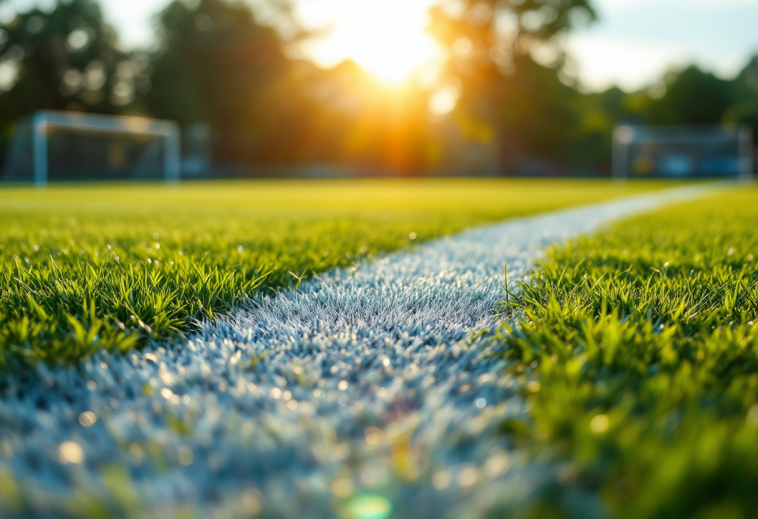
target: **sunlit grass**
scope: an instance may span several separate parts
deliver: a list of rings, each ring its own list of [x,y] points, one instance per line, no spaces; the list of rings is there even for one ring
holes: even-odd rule
[[[508,422],[502,428],[512,441],[531,450],[538,459],[556,462],[556,476],[533,509],[534,517],[712,517],[753,518],[758,505],[758,321],[758,189],[748,188],[716,198],[688,203],[623,222],[598,235],[553,250],[517,295],[504,304],[504,313],[523,316],[520,328],[505,330],[498,338],[510,363],[509,374],[522,380],[533,418],[528,423]]]
[[[12,188],[0,189],[0,368],[37,362],[71,362],[100,349],[124,351],[152,340],[168,340],[190,329],[196,320],[215,317],[254,294],[297,285],[300,280],[327,269],[350,265],[362,258],[397,249],[418,242],[492,221],[671,186],[663,183],[615,185],[600,181],[518,181],[488,180],[386,181],[264,181],[186,184],[181,186],[145,185],[60,186],[47,189]]]

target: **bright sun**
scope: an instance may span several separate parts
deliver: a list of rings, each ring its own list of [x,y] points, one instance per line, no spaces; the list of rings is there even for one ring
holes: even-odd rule
[[[381,79],[391,82],[402,82],[422,66],[438,58],[440,50],[431,37],[423,32],[428,22],[426,11],[430,2],[425,0],[333,0],[318,3],[319,9],[311,12],[306,11],[301,14],[305,20],[331,26],[331,30],[325,37],[312,45],[310,52],[316,62],[325,66],[331,66],[345,59],[351,59],[363,68]],[[305,0],[302,5],[307,7],[309,2]]]
[[[343,37],[346,46],[349,50],[349,56],[364,69],[387,81],[398,82],[403,80],[426,63],[434,59],[437,49],[434,43],[429,36],[422,32],[422,28],[400,23],[395,18],[395,24],[390,19],[369,27],[355,27],[346,32]]]

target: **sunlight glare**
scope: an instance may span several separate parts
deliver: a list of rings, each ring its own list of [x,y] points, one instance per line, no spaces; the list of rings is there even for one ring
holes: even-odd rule
[[[449,84],[443,86],[435,91],[432,95],[429,101],[429,110],[433,115],[440,116],[446,115],[452,112],[456,107],[461,94],[460,89],[457,85]]]
[[[381,79],[391,82],[402,82],[425,64],[435,60],[440,56],[441,50],[431,37],[424,32],[429,20],[424,3],[401,0],[364,0],[351,2],[330,2],[333,9],[331,18],[332,30],[323,38],[313,43],[308,51],[321,66],[330,67],[345,59],[351,59],[364,69]],[[310,13],[306,10],[302,13],[303,19],[320,20],[329,24],[323,10],[326,4],[321,4],[321,13]]]

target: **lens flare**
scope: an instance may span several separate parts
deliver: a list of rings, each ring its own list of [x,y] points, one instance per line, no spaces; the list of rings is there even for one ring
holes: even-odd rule
[[[392,511],[392,507],[390,501],[382,496],[374,494],[363,494],[355,497],[346,503],[342,510],[342,517],[345,519],[387,519],[390,515]]]

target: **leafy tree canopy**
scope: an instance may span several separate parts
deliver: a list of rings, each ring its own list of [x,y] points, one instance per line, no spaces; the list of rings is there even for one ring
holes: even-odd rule
[[[104,23],[98,4],[93,0],[72,0],[56,3],[52,11],[34,9],[18,15],[9,23],[0,27],[0,63],[5,69],[0,87],[0,124],[6,125],[19,117],[40,109],[71,109],[105,113],[119,112],[132,103],[139,88],[147,88],[140,63],[117,49],[115,32]]]
[[[204,120],[214,126],[239,127],[245,125],[244,120],[253,116],[258,108],[256,102],[261,92],[286,72],[289,62],[284,53],[280,36],[274,29],[259,24],[248,7],[242,3],[219,0],[202,0],[193,3],[175,0],[160,15],[159,41],[160,49],[153,63],[153,87],[148,98],[148,106],[151,112],[187,124]]]
[[[704,71],[693,65],[679,72],[668,74],[664,80],[665,84],[665,92],[662,97],[653,100],[647,109],[647,121],[652,124],[719,124],[726,110],[736,101],[735,88],[732,82],[717,77],[711,73]]]

